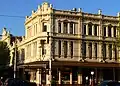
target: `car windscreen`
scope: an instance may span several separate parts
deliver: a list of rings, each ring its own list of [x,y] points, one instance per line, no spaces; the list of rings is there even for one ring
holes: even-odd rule
[[[120,83],[116,82],[111,82],[107,83],[107,86],[120,86]]]

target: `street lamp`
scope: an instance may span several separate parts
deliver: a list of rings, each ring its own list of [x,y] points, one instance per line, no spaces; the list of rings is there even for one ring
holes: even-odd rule
[[[15,45],[14,50],[15,48],[14,55],[14,78],[16,78],[17,65],[17,59],[16,54],[17,56],[17,44],[16,46],[17,40],[15,36]]]
[[[88,76],[86,76],[85,80],[86,78],[86,86],[88,85]]]
[[[94,76],[94,71],[91,71],[92,79],[91,77],[92,81],[91,85],[92,83],[92,86],[94,86],[94,79],[93,74]]]

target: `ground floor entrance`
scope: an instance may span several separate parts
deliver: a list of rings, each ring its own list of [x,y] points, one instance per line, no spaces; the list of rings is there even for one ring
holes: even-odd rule
[[[43,83],[43,85],[50,84],[50,82],[55,85],[57,84],[58,85],[65,84],[69,85],[67,84],[80,85],[89,85],[94,84],[94,85],[99,83],[104,80],[113,80],[120,81],[120,70],[118,66],[114,65],[109,67],[107,63],[107,66],[104,66],[103,65],[101,66],[95,63],[97,65],[94,65],[94,66],[88,63],[88,65],[84,65],[81,63],[83,65],[75,65],[77,64],[76,62],[73,66],[72,63],[70,66],[69,62],[66,66],[64,63],[60,63],[63,65],[55,64],[53,62],[52,66],[51,75],[50,74],[50,70],[47,63],[46,63],[47,65],[43,67],[42,65],[40,68],[40,66],[36,64],[36,67],[34,64],[34,66],[29,64],[29,68],[28,66],[24,66],[23,73],[21,73],[19,74],[25,74],[22,76],[25,76],[24,78],[32,82],[36,82],[38,85],[42,85]],[[21,67],[19,70],[22,69]],[[111,65],[110,63],[109,65]],[[23,75],[19,75],[21,76]],[[105,62],[104,64],[105,65]]]

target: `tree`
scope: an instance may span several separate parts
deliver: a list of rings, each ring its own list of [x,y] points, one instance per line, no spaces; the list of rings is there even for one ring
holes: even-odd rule
[[[9,64],[10,56],[10,51],[8,47],[6,42],[0,41],[0,69],[5,67]]]

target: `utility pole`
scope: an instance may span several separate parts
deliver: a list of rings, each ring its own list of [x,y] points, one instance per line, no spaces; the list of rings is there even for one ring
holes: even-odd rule
[[[16,78],[17,65],[17,58],[16,60],[17,56],[16,58],[17,52],[15,51],[17,51],[16,47],[17,49],[16,41],[17,41],[15,36],[15,41],[14,54],[14,78]]]

